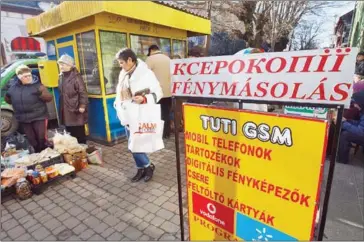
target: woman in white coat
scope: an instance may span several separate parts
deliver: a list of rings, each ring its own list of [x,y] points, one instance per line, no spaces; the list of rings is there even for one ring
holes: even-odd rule
[[[119,76],[118,85],[116,91],[116,98],[114,104],[114,108],[116,109],[118,116],[122,123],[123,118],[123,113],[121,109],[123,102],[132,100],[133,102],[141,105],[147,103],[153,103],[157,104],[159,100],[164,96],[160,85],[155,75],[142,60],[138,59],[135,53],[130,48],[124,48],[117,53],[116,57],[122,69]],[[144,182],[148,182],[152,178],[155,166],[150,161],[148,157],[145,153],[132,153],[134,159],[136,163],[137,173],[131,180],[133,182],[137,182],[144,178]],[[126,127],[126,134],[129,138],[129,132],[127,124]]]

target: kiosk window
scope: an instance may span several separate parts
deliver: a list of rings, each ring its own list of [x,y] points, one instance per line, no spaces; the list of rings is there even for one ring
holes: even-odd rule
[[[186,56],[186,41],[180,40],[173,40],[172,45],[173,43],[173,57],[185,58]]]
[[[76,35],[78,54],[80,65],[80,72],[83,78],[87,85],[87,89],[89,94],[101,94],[101,90],[99,70],[99,65],[98,61],[97,54],[95,39],[95,34],[94,30],[89,32],[81,33]]]
[[[131,43],[131,48],[137,55],[140,59],[144,60],[147,58],[148,50],[149,47],[154,44],[158,45],[161,50],[163,53],[169,55],[167,56],[171,56],[171,46],[170,39],[165,38],[161,38],[145,36],[130,35]]]
[[[121,49],[127,47],[127,39],[126,34],[114,32],[104,31],[100,31],[100,36],[101,50],[103,69],[105,88],[105,94],[116,94],[116,88],[118,83],[118,79],[121,68],[118,62],[115,58],[115,54]]]

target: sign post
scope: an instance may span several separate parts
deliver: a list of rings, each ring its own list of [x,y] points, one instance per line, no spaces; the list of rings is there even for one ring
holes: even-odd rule
[[[249,112],[236,109],[225,109],[209,106],[185,104],[183,109],[185,130],[185,164],[187,183],[189,226],[190,240],[322,240],[335,164],[336,156],[331,158],[323,204],[319,204],[322,171],[324,166],[328,125],[328,121],[276,114]],[[206,98],[222,101],[286,105],[296,107],[335,108],[339,110],[334,140],[339,141],[343,106],[349,106],[352,93],[352,77],[357,49],[345,47],[345,49],[253,54],[248,56],[229,56],[173,60],[171,66],[174,105],[179,98],[188,97],[190,101]],[[181,168],[180,163],[180,143],[178,129],[175,129],[178,189],[180,208],[181,241],[185,239],[183,218]],[[317,210],[322,207],[319,226],[315,223]],[[180,123],[175,112],[175,127]],[[334,154],[338,153],[335,146]]]

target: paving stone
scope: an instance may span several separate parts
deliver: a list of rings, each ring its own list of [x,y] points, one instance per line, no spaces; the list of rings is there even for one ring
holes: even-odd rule
[[[5,202],[4,205],[10,213],[11,213],[18,210],[22,208],[20,204],[15,201],[17,200],[12,200]]]
[[[46,241],[57,241],[57,238],[55,236],[51,235],[47,237],[43,240]]]
[[[81,238],[77,237],[79,236],[74,235],[68,238],[67,239],[66,241],[81,241]]]
[[[151,240],[149,236],[147,235],[143,235],[137,240],[142,241],[150,241]]]
[[[87,230],[82,233],[81,233],[79,237],[83,240],[87,240],[93,235],[94,235],[95,232],[93,230],[89,229]],[[101,240],[103,240],[102,237]]]
[[[105,217],[103,221],[107,224],[111,226],[114,226],[120,222],[120,220],[114,216],[112,215],[107,216],[106,219]]]
[[[129,225],[122,221],[119,223],[115,226],[114,225],[115,230],[119,232],[123,232],[128,226]]]
[[[155,215],[150,213],[151,214],[149,214],[144,217],[144,221],[149,222],[155,217]]]
[[[90,202],[85,203],[87,204],[82,205],[82,208],[87,211],[89,212],[97,207],[92,203]]]
[[[133,211],[132,212],[132,213],[140,218],[144,218],[148,213],[149,215],[149,211],[146,210],[142,208],[137,208]]]
[[[146,210],[152,213],[155,213],[161,208],[156,205],[152,203],[149,203],[145,205],[144,208]]]
[[[124,221],[128,221],[135,217],[135,215],[131,213],[127,212],[123,213],[123,214],[119,216],[120,219]]]
[[[107,238],[108,241],[120,241],[123,237],[123,235],[118,232],[115,232],[108,237]]]
[[[32,233],[32,237],[34,237],[34,239],[40,241],[38,240],[42,240],[45,239],[49,234],[50,236],[50,233],[46,228],[42,227],[38,229]]]
[[[172,219],[170,221],[175,224],[178,225],[180,224],[180,216],[178,215],[174,215]]]
[[[173,217],[174,213],[171,212],[163,208],[159,210],[156,214],[158,216],[167,220],[171,219]]]
[[[64,221],[63,220],[63,224],[69,229],[72,229],[76,227],[79,223],[80,225],[80,221],[73,217],[70,217]]]
[[[46,215],[41,217],[37,220],[43,224],[47,223],[47,222],[53,218],[54,217],[48,214]]]
[[[2,229],[6,231],[8,231],[14,228],[20,224],[14,219],[9,219],[11,220],[8,220],[4,223],[1,224]]]
[[[56,207],[54,208],[50,211],[49,212],[52,216],[57,217],[63,214],[64,212],[65,214],[65,210],[64,210],[60,207]]]
[[[109,228],[109,224],[108,226],[106,223],[100,223],[99,225],[93,228],[92,228],[95,232],[100,234],[108,228]]]
[[[39,207],[39,205],[38,204],[34,202],[31,202],[27,204],[23,207],[28,211],[31,211]]]
[[[62,206],[63,209],[67,211],[71,209],[74,205],[71,203],[67,201],[67,203],[63,205]]]
[[[165,221],[165,219],[158,216],[156,216],[150,223],[157,227],[158,227],[164,223]]]
[[[179,206],[177,204],[169,202],[168,200],[167,202],[163,204],[163,208],[172,212],[177,212],[179,208]]]
[[[52,203],[52,202],[49,198],[45,198],[40,200],[37,202],[41,207],[43,207],[48,206],[48,205]]]
[[[58,220],[62,222],[63,221],[69,218],[70,216],[71,215],[66,212],[65,212],[56,218],[58,219]]]
[[[89,217],[90,216],[88,212],[84,212],[82,213],[77,216],[77,220],[78,218],[81,222],[82,221]]]
[[[176,237],[170,234],[166,233],[167,234],[161,235],[163,236],[158,239],[161,241],[173,241],[177,240]]]
[[[156,200],[158,198],[156,196],[150,195],[149,195],[147,199],[149,202],[152,202]]]
[[[148,235],[152,238],[155,239],[159,239],[165,232],[162,230],[158,228],[153,225],[148,226],[145,230],[144,233]]]
[[[110,214],[104,211],[102,211],[97,214],[96,215],[97,218],[101,220],[105,218],[105,217],[109,215]]]
[[[93,216],[88,217],[87,219],[83,220],[83,223],[88,226],[88,227],[93,228],[99,225],[101,222],[100,220]]]
[[[160,206],[166,202],[169,198],[165,196],[161,196],[159,197],[152,202],[158,206]]]
[[[67,229],[64,225],[62,225],[58,227],[51,231],[53,235],[57,236],[59,233]]]
[[[63,224],[56,219],[54,218],[50,220],[45,223],[44,226],[51,231],[58,227],[62,225]]]
[[[141,223],[137,225],[137,227],[140,231],[144,231],[150,224],[146,222],[142,221],[144,222],[141,222]]]
[[[102,241],[105,239],[100,236],[101,235],[96,234],[94,235],[87,240],[90,241]]]
[[[162,195],[163,195],[163,191],[161,191],[158,189],[153,189],[149,192],[152,192],[150,193],[156,196],[159,197]]]
[[[18,241],[31,241],[35,239],[28,233],[26,233],[22,235],[21,236],[16,238],[15,240]]]
[[[17,220],[20,224],[24,225],[26,223],[31,220],[34,220],[34,217],[29,214],[25,216],[18,220]]]
[[[1,230],[0,233],[0,240],[2,240],[7,237],[7,234],[5,233],[6,232]]]
[[[2,215],[1,218],[1,223],[3,223],[12,218],[11,214],[5,214],[7,215]]]
[[[8,231],[7,232],[8,236],[13,239],[14,239],[22,235],[26,232],[24,228],[20,226],[18,226]]]
[[[13,217],[18,220],[23,217],[27,215],[29,213],[24,209],[20,209],[12,213]]]
[[[142,234],[143,233],[133,227],[130,226],[124,230],[123,234],[127,237],[132,240],[137,240]]]
[[[54,208],[58,206],[57,205],[53,203],[43,208],[46,209],[44,210],[50,211]]]
[[[73,236],[73,232],[71,230],[67,229],[63,229],[63,230],[59,232],[57,236],[58,240],[64,241],[65,240],[66,240],[72,236]]]
[[[175,233],[179,230],[179,226],[178,226],[175,224],[168,221],[165,221],[160,227],[160,228],[169,233]]]
[[[102,237],[106,238],[113,234],[115,231],[115,229],[111,228],[106,229],[103,233],[102,231],[101,235]]]
[[[73,232],[77,235],[81,234],[83,232],[88,229],[87,226],[81,223],[73,229]]]
[[[149,201],[145,199],[141,199],[135,204],[139,207],[144,207],[148,202],[149,204]]]
[[[31,233],[42,227],[43,226],[39,223],[36,223],[36,224],[27,229],[27,231]]]

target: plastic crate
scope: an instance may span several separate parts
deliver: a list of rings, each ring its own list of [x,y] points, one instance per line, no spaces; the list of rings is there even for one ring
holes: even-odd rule
[[[28,166],[27,167],[28,170],[35,170],[35,167],[38,165],[42,165],[43,168],[51,166],[56,164],[63,163],[64,163],[64,161],[62,155],[59,155],[59,156],[52,158],[50,158],[50,159],[43,162]]]

